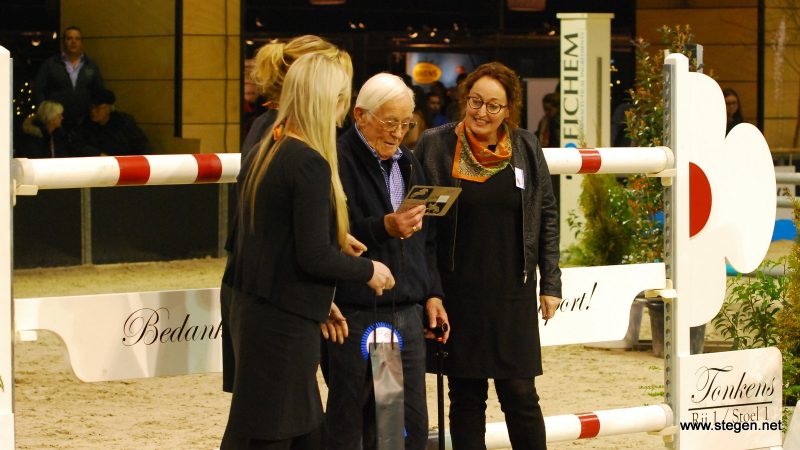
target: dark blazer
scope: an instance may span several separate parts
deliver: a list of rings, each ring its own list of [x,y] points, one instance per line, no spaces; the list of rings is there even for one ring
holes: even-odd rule
[[[444,298],[436,263],[435,242],[431,233],[434,229],[431,218],[425,218],[421,231],[404,240],[391,237],[384,227],[384,216],[393,212],[388,190],[378,161],[360,137],[354,126],[337,139],[337,147],[339,154],[339,172],[347,198],[352,235],[369,247],[364,256],[384,263],[391,269],[396,281],[395,287],[380,297],[376,297],[373,291],[363,284],[343,282],[337,286],[336,304],[360,307],[372,307],[377,299],[378,304],[389,305],[393,298],[397,304],[407,304],[423,302],[431,297]],[[410,150],[404,148],[402,157],[396,161],[401,170],[406,190],[415,185],[427,185],[422,168]]]
[[[348,256],[341,252],[335,238],[330,195],[331,168],[320,154],[299,140],[289,138],[282,144],[262,182],[257,189],[255,210],[251,212],[256,222],[252,228],[247,214],[239,225],[234,252],[230,257],[233,261],[230,284],[234,289],[260,297],[282,309],[318,322],[327,320],[337,280],[364,284],[374,275],[371,260]],[[250,167],[248,163],[241,170],[239,179],[241,183]]]
[[[268,129],[272,126],[277,116],[277,109],[268,109],[256,118],[253,122],[242,144],[241,149],[242,159],[249,158],[251,153],[255,153],[257,147],[261,142]]]
[[[108,122],[104,126],[87,119],[78,129],[78,133],[87,146],[87,151],[94,156],[104,153],[109,156],[134,155],[152,154],[152,148],[147,137],[130,114],[117,111],[112,111]]]
[[[35,79],[34,90],[34,100],[38,106],[43,100],[52,100],[62,104],[64,108],[64,116],[67,127],[81,124],[89,112],[91,93],[105,86],[98,65],[84,54],[84,64],[79,72],[76,84],[74,89],[61,54],[59,53],[45,60],[40,67]]]
[[[517,128],[512,133],[512,148],[511,165],[524,171],[525,189],[519,189],[522,199],[524,258],[519,276],[525,279],[535,277],[537,265],[541,276],[539,294],[561,297],[561,272],[559,266],[559,228],[558,209],[553,192],[549,170],[538,140],[530,131]],[[451,123],[437,128],[426,130],[420,137],[414,152],[432,184],[444,186],[459,186],[461,180],[451,176],[457,137],[454,131],[457,123]],[[439,237],[437,241],[439,269],[443,271],[454,271],[454,253],[459,203],[458,199],[447,215],[437,222]]]

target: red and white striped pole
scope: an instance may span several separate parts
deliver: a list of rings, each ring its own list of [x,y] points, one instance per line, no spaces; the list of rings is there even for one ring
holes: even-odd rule
[[[609,436],[645,432],[658,432],[673,425],[673,414],[671,408],[664,404],[655,405],[607,410],[576,414],[553,416],[544,418],[548,443],[578,440],[604,436]],[[485,442],[487,450],[509,448],[511,445],[506,424],[502,422],[486,424]],[[429,435],[428,448],[433,449],[438,447],[438,432]],[[445,436],[445,449],[452,449],[449,432]]]
[[[13,172],[18,195],[33,194],[40,189],[55,189],[101,187],[129,185],[155,185],[235,182],[240,166],[240,153],[209,154],[195,154],[39,159],[13,159]],[[671,150],[665,147],[604,148],[588,149],[566,148],[545,148],[544,152],[551,174],[603,173],[657,173],[673,168],[674,160]]]
[[[155,185],[235,182],[240,166],[240,153],[223,154],[193,154],[99,157],[44,159],[31,159],[19,158],[13,160],[13,176],[16,183],[18,194],[35,194],[38,189],[55,189],[136,185]]]
[[[673,153],[668,147],[617,147],[613,148],[543,148],[544,154],[551,174],[592,174],[599,173],[604,174],[657,173],[674,168],[674,158]]]

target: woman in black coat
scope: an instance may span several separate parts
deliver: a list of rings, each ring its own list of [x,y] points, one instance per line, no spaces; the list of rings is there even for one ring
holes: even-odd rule
[[[312,35],[303,35],[292,39],[287,42],[269,42],[259,49],[255,57],[250,77],[257,86],[260,92],[267,101],[268,109],[254,120],[241,147],[242,166],[249,165],[251,157],[257,152],[260,145],[270,132],[278,114],[277,108],[280,103],[280,96],[286,74],[292,63],[302,56],[308,54],[321,54],[330,58],[339,59],[352,78],[352,65],[348,54],[322,38]],[[221,315],[223,326],[222,344],[223,348],[223,392],[233,392],[232,368],[235,364],[229,333],[224,330],[229,327],[228,319],[231,297],[232,259],[229,258],[223,277],[220,294]],[[225,246],[226,251],[232,252],[238,225],[233,222]],[[343,337],[335,336],[336,342],[343,343]],[[335,331],[333,325],[330,331]]]
[[[461,101],[465,104],[463,120],[425,131],[419,139],[415,151],[432,185],[459,186],[463,192],[447,215],[436,222],[438,262],[445,297],[444,303],[452,329],[446,348],[445,370],[449,383],[451,436],[454,450],[485,449],[485,412],[489,377],[493,379],[506,418],[511,444],[515,450],[541,449],[546,447],[544,422],[533,377],[542,374],[536,294],[538,268],[542,319],[551,320],[560,302],[561,288],[559,261],[559,221],[549,173],[538,139],[531,132],[518,128],[521,105],[521,88],[517,74],[500,63],[489,63],[476,68],[461,85]]]
[[[395,284],[387,266],[358,256],[366,248],[349,235],[346,202],[338,175],[335,138],[335,126],[349,108],[351,78],[341,59],[318,55],[307,55],[298,59],[287,72],[275,125],[252,158],[247,160],[241,170],[241,198],[229,281],[232,288],[228,327],[235,359],[233,370],[233,392],[230,414],[221,449],[312,449],[321,448],[322,407],[316,377],[320,349],[319,338],[321,324],[329,320],[336,280],[366,282],[378,295]]]
[[[36,113],[27,117],[22,124],[22,128],[15,141],[14,157],[23,158],[47,158],[81,156],[84,146],[74,133],[71,133],[62,126],[64,107],[59,103],[45,100],[39,106]]]

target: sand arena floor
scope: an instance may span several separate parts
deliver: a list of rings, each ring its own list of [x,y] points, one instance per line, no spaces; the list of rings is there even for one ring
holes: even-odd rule
[[[83,383],[74,376],[67,362],[65,346],[55,334],[42,332],[36,342],[18,342],[15,346],[16,438],[19,449],[210,449],[218,447],[226,423],[230,396],[221,391],[221,374],[209,374],[95,383]],[[545,416],[660,403],[663,398],[651,396],[649,386],[663,384],[663,360],[652,356],[649,352],[599,349],[574,345],[543,348],[544,375],[536,379]],[[225,263],[220,258],[183,261],[23,270],[15,272],[15,297],[25,297],[209,287],[218,286]],[[641,434],[593,439],[569,443],[550,444],[551,449],[589,448],[594,449],[663,449],[661,437]],[[428,374],[428,400],[431,430],[436,430],[436,378]],[[491,388],[487,416],[489,422],[503,421],[503,414]],[[645,310],[640,338],[649,339],[649,321]],[[782,244],[770,252],[773,256],[787,253],[789,244]],[[320,376],[320,386],[324,397],[328,393]]]

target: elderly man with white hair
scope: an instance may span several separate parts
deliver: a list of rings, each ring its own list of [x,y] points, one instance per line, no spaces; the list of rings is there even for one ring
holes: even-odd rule
[[[401,145],[405,134],[416,125],[413,121],[414,94],[398,76],[382,73],[370,78],[359,91],[354,110],[354,126],[337,139],[340,177],[346,194],[352,234],[368,248],[363,256],[382,262],[391,268],[396,280],[396,286],[379,297],[355,283],[337,283],[335,302],[347,320],[349,335],[342,346],[329,344],[327,351],[329,396],[327,406],[328,450],[377,449],[377,440],[382,442],[381,448],[396,448],[397,440],[406,449],[425,449],[428,431],[425,385],[425,327],[448,329],[449,323],[443,306],[441,281],[437,272],[435,249],[423,205],[403,211],[398,209],[408,190],[414,185],[427,185],[423,170],[411,151]],[[400,417],[392,416],[391,431],[380,423],[387,423],[383,404],[385,380],[373,375],[369,344],[393,341],[400,347],[399,361],[402,365],[402,401]],[[376,420],[376,402],[381,410]]]

